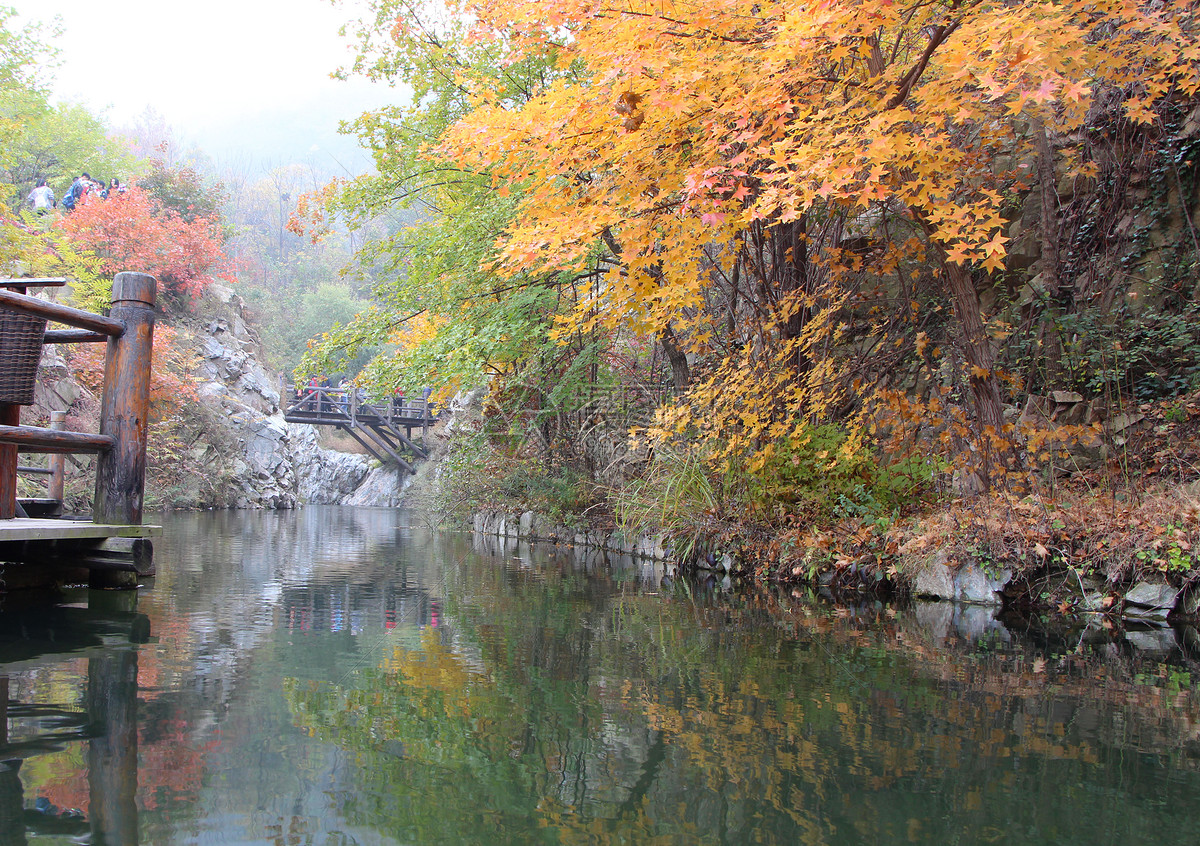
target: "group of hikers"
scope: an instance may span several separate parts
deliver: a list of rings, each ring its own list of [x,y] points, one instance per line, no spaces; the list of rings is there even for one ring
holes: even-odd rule
[[[68,212],[73,211],[84,198],[90,196],[105,199],[112,195],[125,193],[128,188],[115,177],[108,183],[93,178],[90,174],[84,172],[74,179],[60,201],[56,199],[54,191],[49,188],[45,179],[41,179],[26,199],[26,204],[39,214],[47,214],[61,203],[62,208]]]

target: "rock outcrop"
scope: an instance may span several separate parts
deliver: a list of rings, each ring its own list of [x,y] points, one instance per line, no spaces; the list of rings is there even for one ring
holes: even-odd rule
[[[916,573],[912,589],[915,596],[954,601],[971,604],[1000,606],[1001,602],[1000,594],[1012,576],[1012,571],[1006,568],[993,573],[975,561],[953,562],[943,553],[934,556],[920,567]]]
[[[388,507],[400,505],[404,491],[411,482],[411,476],[405,475],[402,480],[402,471],[395,467],[387,466],[376,466],[367,473],[365,478],[349,496],[342,501],[345,505],[364,506],[381,506]]]
[[[296,449],[280,407],[279,379],[262,365],[259,358],[260,342],[243,318],[243,301],[230,288],[214,283],[196,308],[205,316],[187,322],[181,336],[188,337],[200,360],[194,374],[200,381],[196,394],[209,413],[202,415],[191,457],[202,466],[202,476],[212,484],[207,494],[213,506],[247,508],[292,508],[299,504]],[[186,507],[206,502],[178,502],[172,503]]]
[[[319,446],[315,427],[307,425],[288,424],[287,429],[290,437],[292,454],[296,460],[297,490],[300,501],[305,504],[341,504],[347,502],[368,476],[372,462],[363,456],[326,449]]]
[[[286,424],[281,403],[282,380],[263,365],[259,338],[245,319],[243,302],[230,287],[214,284],[194,306],[193,315],[170,327],[177,333],[175,347],[195,351],[196,362],[192,368],[198,402],[184,404],[172,429],[174,444],[151,443],[146,500],[150,507],[191,508],[291,508],[305,504],[396,505],[399,495],[397,471],[371,467],[376,463],[364,457],[321,448],[314,427]],[[68,411],[67,428],[94,432],[98,425],[99,402],[75,377],[70,364],[55,347],[47,347],[40,366],[35,405],[25,419],[44,426],[50,411]],[[88,468],[84,466],[73,486],[68,473],[68,510],[87,513],[91,494]]]

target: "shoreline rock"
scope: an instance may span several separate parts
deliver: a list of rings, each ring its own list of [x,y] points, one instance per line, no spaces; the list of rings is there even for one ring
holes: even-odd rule
[[[542,541],[568,544],[579,547],[588,547],[655,561],[666,561],[672,556],[668,541],[663,534],[628,537],[618,531],[609,533],[574,527],[558,522],[553,518],[530,511],[515,513],[503,511],[481,511],[474,515],[472,523],[473,534],[529,541]]]

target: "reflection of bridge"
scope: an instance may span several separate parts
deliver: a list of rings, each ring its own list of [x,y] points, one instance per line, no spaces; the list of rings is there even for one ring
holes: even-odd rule
[[[412,440],[414,429],[421,429],[423,443],[426,432],[435,419],[435,405],[427,401],[399,398],[377,402],[366,402],[356,391],[321,387],[299,387],[292,390],[293,399],[284,415],[286,422],[333,426],[351,435],[370,453],[382,462],[392,461],[409,472],[413,472],[412,464],[400,454],[405,451],[417,458],[428,458],[425,449]]]
[[[383,581],[367,584],[348,581],[308,584],[284,588],[276,623],[290,632],[320,633],[345,632],[356,636],[365,631],[389,630],[398,628],[414,630],[429,626],[438,627],[442,622],[441,601],[419,584],[411,581],[403,566],[398,574]]]

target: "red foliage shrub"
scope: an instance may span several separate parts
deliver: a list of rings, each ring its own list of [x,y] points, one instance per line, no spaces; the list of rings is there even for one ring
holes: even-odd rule
[[[215,220],[201,217],[187,222],[176,211],[160,206],[143,190],[135,187],[105,199],[93,196],[86,197],[73,212],[64,217],[60,225],[77,247],[93,251],[102,261],[102,272],[109,274],[130,270],[151,273],[159,279],[160,291],[178,298],[187,295],[194,299],[217,277],[228,279],[229,260],[224,251],[220,229]]]

